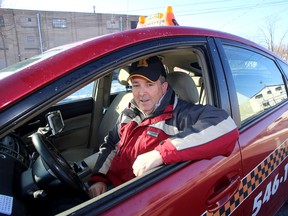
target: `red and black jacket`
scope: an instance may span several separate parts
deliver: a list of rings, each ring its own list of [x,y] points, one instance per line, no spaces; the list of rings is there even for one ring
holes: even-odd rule
[[[165,164],[169,164],[189,160],[209,159],[219,155],[228,156],[233,150],[239,135],[237,127],[231,117],[223,110],[210,105],[196,105],[185,102],[177,97],[170,86],[167,92],[161,102],[159,107],[149,116],[145,116],[137,107],[133,99],[129,104],[128,108],[124,110],[118,120],[116,125],[109,133],[104,142],[101,146],[95,168],[96,172],[90,179],[89,184],[99,181],[107,183],[111,182],[115,186],[119,185],[135,177],[133,173],[132,166],[138,155],[155,149],[160,152]]]

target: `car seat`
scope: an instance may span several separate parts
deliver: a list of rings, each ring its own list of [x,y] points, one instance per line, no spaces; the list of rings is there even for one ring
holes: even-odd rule
[[[69,149],[61,153],[67,161],[73,162],[81,160],[98,151],[99,147],[103,142],[105,137],[113,127],[115,125],[118,118],[121,112],[127,107],[129,102],[133,97],[132,93],[129,89],[129,83],[127,82],[129,67],[124,67],[119,71],[118,78],[118,82],[126,87],[126,91],[119,93],[113,100],[107,109],[99,125],[97,135],[97,139],[94,144],[93,148],[81,148]]]
[[[130,86],[128,82],[127,83],[127,79],[129,75],[129,68],[128,66],[120,69],[118,76],[118,82],[123,85],[126,86],[126,92],[121,92],[115,97],[106,111],[99,126],[98,132],[98,136],[97,137],[100,145],[103,142],[105,137],[109,132],[115,125],[118,118],[120,114],[128,105],[128,104],[133,97],[132,93],[129,87]]]
[[[169,84],[173,89],[178,97],[190,103],[195,104],[199,102],[199,94],[195,83],[191,77],[186,73],[185,72],[175,71],[176,72],[169,73],[167,76],[167,81]]]

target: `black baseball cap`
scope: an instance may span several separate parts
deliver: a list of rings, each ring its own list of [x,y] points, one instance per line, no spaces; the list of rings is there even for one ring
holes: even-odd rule
[[[166,79],[166,72],[164,67],[161,61],[157,56],[153,56],[153,57],[142,59],[136,62],[132,63],[130,70],[130,74],[127,80],[128,81],[133,77],[138,76],[143,78],[149,81],[150,82],[154,82],[158,80],[160,76],[161,75],[165,77]]]

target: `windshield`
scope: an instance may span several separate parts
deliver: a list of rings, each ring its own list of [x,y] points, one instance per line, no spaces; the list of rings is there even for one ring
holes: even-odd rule
[[[41,61],[59,53],[69,48],[71,45],[69,46],[65,46],[49,50],[41,54],[30,58],[17,63],[0,70],[0,80],[17,72],[34,64],[37,62]]]

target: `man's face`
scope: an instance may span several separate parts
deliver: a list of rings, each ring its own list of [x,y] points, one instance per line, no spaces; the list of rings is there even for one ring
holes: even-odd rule
[[[134,99],[137,105],[143,113],[148,114],[152,113],[154,111],[155,105],[156,105],[167,90],[168,84],[166,81],[162,85],[160,80],[159,79],[155,82],[150,82],[143,78],[139,77],[133,77],[132,80],[132,91]]]

